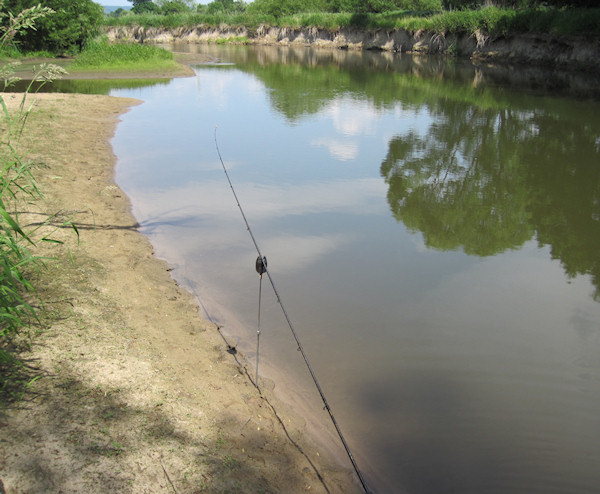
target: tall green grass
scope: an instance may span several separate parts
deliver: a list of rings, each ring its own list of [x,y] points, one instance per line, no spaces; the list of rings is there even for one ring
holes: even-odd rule
[[[19,397],[33,380],[26,366],[18,357],[24,340],[20,336],[30,325],[38,320],[38,310],[30,301],[35,288],[28,276],[42,265],[45,260],[31,251],[37,241],[59,243],[42,230],[55,218],[49,217],[45,223],[25,228],[19,218],[23,205],[40,199],[41,195],[32,172],[32,163],[23,159],[19,150],[21,139],[32,109],[28,104],[28,97],[34,90],[34,84],[38,91],[46,82],[60,77],[65,71],[59,66],[52,64],[42,64],[34,70],[33,79],[13,105],[8,105],[4,94],[0,93],[0,408]],[[0,54],[13,54],[15,49],[13,39],[16,34],[35,27],[36,20],[53,13],[51,9],[38,5],[25,10],[14,16],[3,11],[4,1],[0,0]],[[18,61],[0,64],[0,82],[5,90],[20,79],[14,75]]]
[[[38,320],[36,308],[29,302],[30,294],[35,291],[28,275],[43,263],[43,259],[32,253],[30,248],[35,245],[34,239],[53,241],[50,237],[38,234],[39,226],[28,229],[22,226],[19,213],[23,204],[42,198],[32,171],[32,164],[22,159],[19,149],[22,136],[31,111],[27,105],[28,97],[32,90],[34,83],[38,83],[38,89],[46,82],[60,76],[65,70],[53,64],[42,64],[37,69],[31,82],[14,105],[9,108],[4,96],[0,93],[0,406],[13,399],[27,384],[30,376],[22,371],[24,365],[16,356],[19,351],[19,335],[34,322]],[[11,54],[13,35],[20,30],[32,27],[35,20],[49,11],[39,6],[27,10],[15,17],[8,17],[9,24],[0,29],[0,52]],[[17,61],[0,65],[1,80],[5,90],[19,79],[15,76]]]
[[[178,67],[171,52],[155,46],[132,43],[110,43],[105,40],[100,40],[88,44],[68,68],[74,71],[97,70],[103,71],[125,69],[129,71],[142,70],[164,70]]]
[[[0,407],[7,401],[7,395],[11,395],[16,387],[20,387],[22,363],[15,357],[15,340],[20,331],[32,320],[36,318],[36,311],[27,301],[26,294],[34,289],[25,274],[29,266],[39,261],[27,248],[26,244],[33,243],[30,236],[25,232],[20,224],[17,205],[21,197],[35,197],[39,195],[29,164],[24,162],[18,152],[18,146],[29,112],[25,109],[26,99],[25,93],[16,110],[11,112],[3,96],[0,93]],[[36,19],[48,14],[50,10],[39,6],[25,10],[16,16],[8,15],[4,10],[4,1],[0,0],[0,57],[9,58],[18,53],[12,41],[17,33],[32,27]],[[16,63],[3,63],[0,67],[0,76],[4,89],[17,80],[15,73]]]
[[[47,259],[33,253],[38,242],[63,243],[52,238],[53,232],[65,226],[71,226],[78,236],[77,228],[68,221],[49,229],[47,228],[56,218],[50,215],[47,220],[32,226],[23,226],[20,215],[24,205],[40,200],[42,196],[33,173],[34,164],[23,159],[20,152],[20,143],[32,110],[28,102],[30,96],[43,87],[46,82],[54,80],[64,73],[64,69],[52,64],[42,64],[37,69],[32,80],[16,102],[9,107],[4,94],[0,94],[0,408],[10,401],[17,399],[32,379],[18,355],[25,339],[21,338],[23,332],[39,321],[37,308],[29,300],[39,300],[35,296],[36,289],[29,277],[42,267]],[[4,71],[10,74],[10,67],[4,66]],[[9,83],[17,78],[11,77]]]
[[[224,25],[232,27],[244,26],[253,29],[261,25],[277,27],[306,27],[313,26],[332,30],[349,27],[368,29],[405,29],[409,31],[426,30],[434,30],[439,32],[470,33],[481,30],[491,34],[504,35],[512,33],[546,33],[570,35],[600,35],[600,8],[584,9],[562,9],[547,7],[516,9],[486,7],[482,9],[442,11],[436,9],[427,11],[400,11],[371,14],[308,12],[277,17],[261,14],[248,13],[236,14],[219,13],[210,15],[201,13],[183,13],[165,16],[156,14],[130,15],[117,18],[105,18],[106,26],[136,26],[162,28],[169,28],[207,26],[218,28]]]
[[[3,97],[0,96],[0,323],[0,404],[6,400],[6,395],[11,392],[15,384],[12,377],[21,364],[15,356],[15,339],[23,329],[37,319],[36,310],[27,302],[27,294],[34,290],[26,274],[31,267],[39,264],[40,260],[27,248],[34,243],[29,233],[25,232],[19,221],[18,206],[24,200],[39,198],[40,194],[31,171],[31,164],[23,161],[18,152],[18,144],[30,111],[25,106],[25,95],[15,111],[10,111]]]
[[[214,14],[190,12],[184,13],[164,15],[156,14],[128,14],[117,18],[105,17],[104,24],[108,27],[131,26],[140,26],[148,28],[152,27],[157,28],[193,28],[199,26],[219,27],[225,25],[232,27],[246,27],[255,28],[263,24],[270,25],[276,25],[277,21],[275,17],[265,14],[233,13],[218,12]]]
[[[567,10],[542,7],[518,10],[493,7],[487,7],[478,10],[445,12],[431,17],[430,21],[432,29],[439,31],[460,32],[472,33],[479,29],[491,34],[506,35],[513,33],[530,33],[574,35],[600,35],[600,9],[577,9]]]

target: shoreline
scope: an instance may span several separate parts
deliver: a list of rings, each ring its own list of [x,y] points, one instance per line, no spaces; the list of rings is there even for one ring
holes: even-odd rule
[[[194,27],[160,28],[135,26],[127,27],[109,27],[106,31],[109,40],[161,44],[210,44],[229,40],[234,44],[249,44],[254,45],[327,48],[345,50],[371,50],[414,55],[441,55],[459,59],[468,59],[485,64],[514,64],[528,66],[533,65],[600,74],[600,38],[592,37],[529,33],[491,36],[479,31],[474,35],[467,33],[438,33],[431,31],[420,30],[413,32],[401,29],[380,29],[370,30],[355,28],[340,28],[332,30],[314,27],[293,28],[260,26],[256,29],[224,26],[217,28],[199,25]]]
[[[7,492],[37,492],[86,491],[139,492],[165,492],[176,486],[179,492],[249,491],[282,492],[361,492],[353,471],[339,463],[309,436],[306,422],[281,403],[258,392],[235,356],[230,354],[216,326],[200,317],[198,300],[170,277],[171,266],[155,257],[149,240],[138,231],[127,196],[114,184],[115,157],[110,143],[120,116],[141,101],[131,99],[54,93],[35,95],[36,102],[21,143],[22,153],[39,164],[34,173],[46,198],[28,206],[20,218],[33,225],[43,216],[58,213],[53,235],[65,245],[37,246],[36,253],[57,259],[36,275],[41,297],[47,301],[42,327],[35,330],[31,352],[22,356],[32,363],[32,382],[24,407],[11,407],[0,416],[0,440],[12,454],[0,456],[0,478]],[[72,220],[78,227],[79,239],[61,221]],[[14,106],[20,97],[3,92],[3,99]]]

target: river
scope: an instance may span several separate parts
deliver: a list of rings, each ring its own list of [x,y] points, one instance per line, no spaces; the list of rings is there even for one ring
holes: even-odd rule
[[[117,181],[131,199],[134,214],[160,256],[174,266],[173,276],[196,294],[207,317],[218,323],[254,372],[256,363],[259,287],[261,296],[259,384],[269,383],[323,426],[315,432],[339,443],[269,282],[255,272],[256,251],[219,160],[218,147],[236,193],[295,331],[370,489],[380,493],[593,493],[600,484],[600,103],[599,90],[583,76],[519,68],[483,67],[441,58],[414,58],[398,54],[282,48],[203,45],[172,48],[194,52],[207,63],[194,65],[195,77],[110,90],[110,94],[138,98],[145,102],[122,117],[112,144],[118,157]]]

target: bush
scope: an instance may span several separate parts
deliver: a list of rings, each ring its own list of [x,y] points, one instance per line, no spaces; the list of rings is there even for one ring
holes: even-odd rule
[[[328,12],[343,12],[359,14],[392,12],[401,10],[416,11],[440,10],[441,6],[441,0],[348,0],[326,0],[326,7]]]
[[[160,8],[160,13],[164,15],[174,14],[188,12],[190,9],[186,3],[181,0],[170,0],[162,4]]]
[[[53,14],[42,18],[36,21],[35,30],[30,29],[15,36],[15,41],[21,50],[28,51],[39,51],[44,50],[59,54],[71,53],[80,50],[87,41],[97,35],[99,26],[104,16],[103,8],[98,4],[90,0],[6,0],[5,5],[6,10],[14,16],[24,10],[40,4],[53,10]]]
[[[327,11],[327,4],[322,0],[254,0],[247,8],[247,12],[251,14],[260,14],[272,16],[276,18],[284,16],[288,16],[300,13],[313,12],[323,12]]]
[[[124,16],[128,14],[128,11],[122,8],[118,8],[109,14],[110,17],[120,17]]]
[[[214,0],[205,8],[205,12],[212,15],[219,13],[230,13],[228,14],[237,13],[235,14],[246,12],[246,5],[243,1],[239,0]]]
[[[415,11],[436,11],[441,9],[441,0],[282,0],[256,0],[247,7],[248,12],[265,14],[278,18],[303,13],[342,13],[359,14],[388,13],[402,10]],[[209,10],[214,3],[209,5]]]
[[[135,14],[154,13],[158,13],[160,10],[159,6],[151,0],[132,0],[133,6],[131,12]]]
[[[600,9],[569,9],[541,8],[517,10],[511,9],[502,9],[495,7],[489,7],[477,10],[449,11],[431,17],[431,25],[433,29],[439,32],[447,31],[456,33],[461,32],[474,33],[478,28],[490,34],[499,35],[522,32],[548,33],[568,35],[577,34],[588,34],[596,36],[600,34]]]

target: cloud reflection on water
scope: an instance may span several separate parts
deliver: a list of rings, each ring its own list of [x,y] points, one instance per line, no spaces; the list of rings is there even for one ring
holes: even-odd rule
[[[322,257],[335,251],[350,240],[348,232],[325,231],[320,234],[305,235],[291,234],[285,231],[285,218],[290,216],[313,215],[337,213],[366,215],[379,213],[381,206],[373,198],[380,198],[385,186],[378,178],[361,179],[296,185],[268,186],[246,183],[236,186],[236,191],[252,228],[260,232],[260,245],[272,260],[277,262],[278,273],[293,273],[308,267]],[[147,190],[132,194],[133,207],[145,233],[153,236],[158,245],[177,241],[180,258],[186,259],[186,250],[190,255],[201,250],[215,256],[249,246],[248,235],[244,227],[243,220],[225,181],[208,181],[203,183],[192,182],[183,187],[174,187],[161,190]],[[246,269],[247,259],[234,256],[227,262],[232,267],[239,264],[240,269]],[[269,227],[276,220],[279,228]]]
[[[293,215],[317,214],[339,212],[365,215],[379,213],[385,205],[380,199],[386,188],[385,184],[378,178],[359,179],[295,185],[290,184],[279,186],[248,183],[234,185],[238,196],[250,221],[263,221]],[[158,218],[166,222],[179,220],[183,216],[195,216],[204,218],[217,217],[221,220],[239,220],[239,212],[224,180],[222,181],[190,182],[184,186],[157,190],[136,191],[132,201],[141,222],[152,221]]]
[[[340,161],[349,161],[354,159],[358,156],[359,150],[358,143],[351,141],[344,141],[337,139],[318,138],[310,142],[311,145],[317,147],[326,147],[332,157]]]

